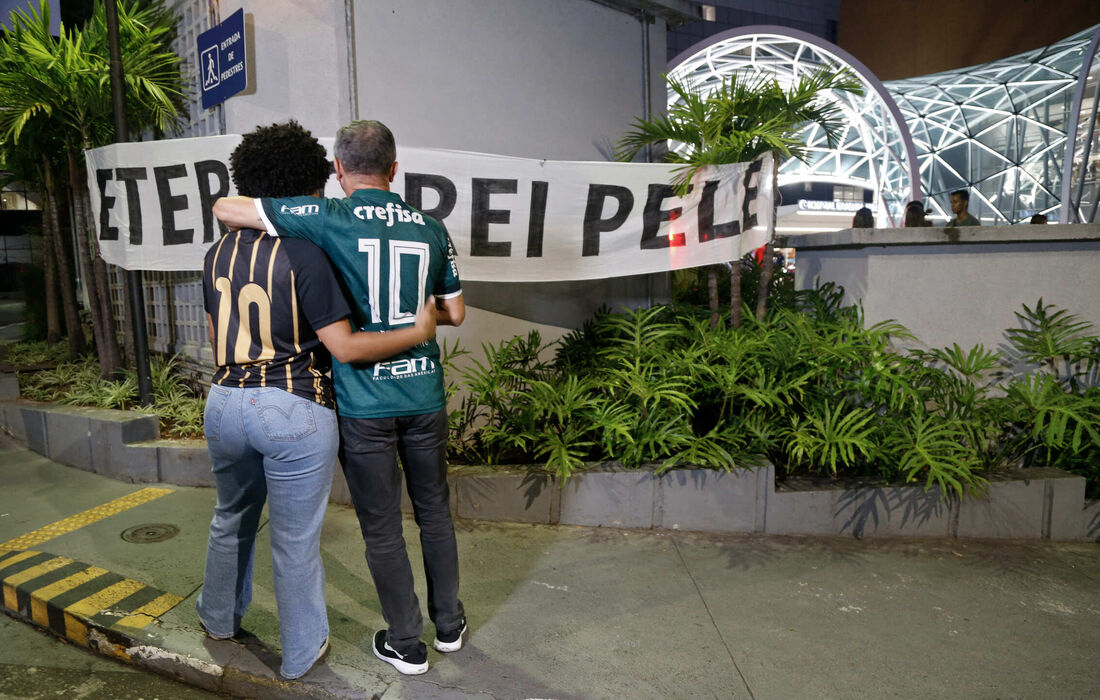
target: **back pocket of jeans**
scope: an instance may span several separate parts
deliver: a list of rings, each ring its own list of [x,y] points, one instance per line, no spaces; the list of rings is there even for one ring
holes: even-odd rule
[[[280,389],[275,389],[254,394],[253,401],[265,434],[270,440],[280,442],[290,442],[299,440],[316,432],[316,422],[313,410],[314,402],[296,396]]]
[[[207,441],[220,441],[220,428],[224,409],[231,393],[216,385],[211,385],[204,411],[204,431]]]

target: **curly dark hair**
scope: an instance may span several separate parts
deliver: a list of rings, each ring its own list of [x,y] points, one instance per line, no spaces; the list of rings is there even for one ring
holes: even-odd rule
[[[230,157],[233,181],[240,195],[251,197],[284,197],[310,195],[322,190],[334,168],[327,159],[325,149],[311,133],[294,120],[259,127],[245,135]]]

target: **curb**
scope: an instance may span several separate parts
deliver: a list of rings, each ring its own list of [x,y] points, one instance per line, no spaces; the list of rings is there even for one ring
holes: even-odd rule
[[[623,528],[790,535],[868,537],[933,537],[1019,539],[1100,542],[1100,513],[1096,502],[1085,500],[1085,478],[1053,468],[1030,468],[989,475],[989,489],[986,498],[946,496],[919,486],[888,484],[776,484],[773,465],[727,471],[704,469],[675,469],[663,473],[604,464],[562,480],[556,476],[519,469],[466,467],[453,468],[449,477],[452,514],[464,519]],[[124,481],[213,487],[211,467],[204,440],[157,440],[158,424],[156,416],[123,411],[72,407],[18,400],[0,400],[0,426],[38,453],[65,465]],[[353,505],[341,468],[334,471],[330,503]],[[411,513],[411,504],[403,489],[402,511]]]
[[[0,578],[3,582],[3,608],[82,647],[94,648],[107,655],[125,660],[127,655],[125,650],[137,643],[145,627],[184,600],[180,596],[160,590],[86,563],[36,550],[6,550],[0,554]]]
[[[307,679],[284,681],[260,663],[255,672],[230,664],[237,655],[238,641],[206,641],[228,652],[226,663],[208,661],[166,648],[160,617],[186,599],[92,565],[37,550],[0,550],[0,580],[2,584],[0,607],[4,613],[97,654],[216,693],[228,693],[238,697],[335,699],[363,696],[364,690],[341,682]],[[188,638],[203,639],[203,631],[187,629]],[[260,654],[275,658],[275,653],[260,649]],[[365,698],[377,695],[367,692]]]

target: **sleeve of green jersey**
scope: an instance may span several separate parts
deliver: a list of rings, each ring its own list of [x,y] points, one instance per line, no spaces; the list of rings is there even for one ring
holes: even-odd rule
[[[324,219],[326,200],[311,196],[283,198],[258,198],[253,200],[259,216],[263,220],[267,232],[272,235],[306,239],[318,245],[323,245],[324,231]]]
[[[448,233],[442,223],[437,221],[442,236],[445,255],[445,262],[443,274],[436,282],[433,294],[440,299],[452,298],[462,293],[456,258],[457,257],[455,248]]]

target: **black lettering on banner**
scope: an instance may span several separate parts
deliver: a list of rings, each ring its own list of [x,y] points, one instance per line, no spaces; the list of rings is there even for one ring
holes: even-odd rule
[[[546,212],[548,189],[548,181],[533,181],[532,186],[526,257],[541,257],[543,249],[545,216]]]
[[[672,233],[670,229],[668,236],[657,236],[662,221],[675,221],[682,213],[682,207],[677,207],[667,210],[662,210],[661,205],[665,199],[675,196],[675,189],[671,185],[663,184],[649,184],[648,197],[643,212],[643,226],[640,246],[641,250],[649,250],[685,246],[685,235],[681,233]],[[693,186],[689,186],[689,193]]]
[[[115,172],[116,179],[124,183],[127,199],[127,206],[129,221],[129,244],[134,245],[140,245],[143,241],[143,225],[140,201],[138,190],[137,181],[143,181],[148,179],[147,169],[143,167],[130,167],[126,168],[117,168]]]
[[[194,163],[195,172],[199,195],[199,205],[203,219],[203,242],[208,243],[214,241],[214,224],[216,220],[212,211],[212,206],[217,199],[228,195],[229,189],[229,171],[225,163],[217,160],[202,160]],[[211,176],[216,177],[218,184],[215,190],[211,188]],[[220,234],[224,234],[227,230],[223,223],[218,222]]]
[[[594,256],[599,255],[600,233],[612,231],[620,227],[627,219],[633,206],[634,198],[630,189],[622,186],[597,184],[590,184],[582,229],[582,256]],[[602,218],[604,203],[609,196],[618,201],[618,210],[609,218]]]
[[[755,202],[760,187],[751,187],[752,176],[762,170],[763,160],[758,158],[750,164],[746,171],[744,178],[744,199],[742,205],[742,223],[744,230],[748,230],[756,226],[758,221],[756,213],[750,213],[750,204]]]
[[[699,242],[703,243],[719,238],[725,238],[741,234],[740,220],[735,219],[729,222],[715,225],[713,222],[714,218],[714,207],[715,193],[720,185],[720,181],[706,181],[704,187],[698,209],[698,230]]]
[[[116,199],[115,197],[110,197],[106,195],[106,183],[112,179],[112,173],[111,169],[96,169],[96,176],[100,197],[99,232],[99,240],[118,240],[119,229],[109,225],[109,213]]]
[[[163,245],[191,244],[194,236],[194,229],[175,229],[175,212],[187,209],[188,205],[186,195],[172,195],[170,180],[187,177],[187,170],[185,164],[174,164],[174,165],[154,167],[154,172],[160,204],[162,223]]]
[[[405,201],[411,206],[426,215],[442,221],[451,214],[457,201],[457,193],[454,183],[449,179],[440,175],[417,173],[406,173],[405,180]],[[429,188],[435,190],[439,197],[439,202],[434,209],[424,209],[422,193],[424,188]]]
[[[496,223],[506,224],[510,222],[510,211],[505,209],[489,209],[490,194],[516,194],[518,187],[518,181],[514,179],[502,179],[472,178],[471,248],[470,256],[509,257],[511,250],[511,241],[489,241],[488,236],[489,224]]]

